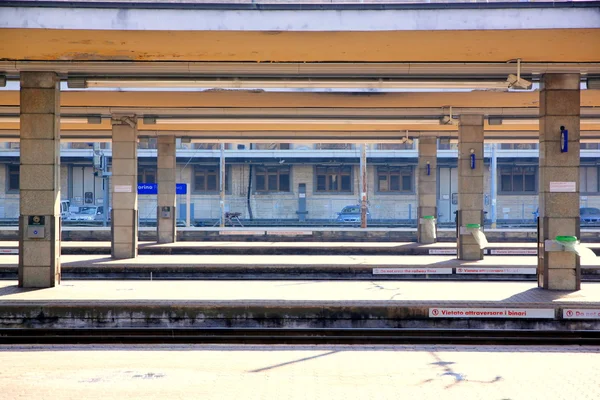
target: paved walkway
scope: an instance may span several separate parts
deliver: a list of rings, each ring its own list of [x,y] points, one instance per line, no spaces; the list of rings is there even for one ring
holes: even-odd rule
[[[0,281],[0,302],[6,305],[15,301],[58,302],[81,301],[119,301],[126,302],[151,301],[163,303],[167,301],[206,302],[279,303],[296,303],[308,304],[316,302],[341,303],[367,303],[393,305],[468,303],[527,304],[531,305],[588,304],[600,303],[600,283],[582,283],[582,290],[574,292],[550,291],[539,289],[535,283],[527,282],[441,282],[405,281],[401,282],[377,281],[64,281],[59,287],[35,290],[16,288],[16,281]]]
[[[422,345],[400,346],[336,346],[324,345],[298,346],[184,345],[86,346],[0,346],[0,399],[65,400],[164,399],[325,400],[390,400],[407,399],[430,400],[503,400],[594,400],[600,398],[600,348],[585,346],[444,346]]]

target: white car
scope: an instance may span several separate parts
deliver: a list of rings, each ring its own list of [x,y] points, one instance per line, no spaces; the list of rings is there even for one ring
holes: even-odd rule
[[[80,207],[78,212],[73,212],[69,215],[68,220],[71,221],[95,221],[99,212],[101,215],[101,211],[98,206],[87,206],[85,207]]]

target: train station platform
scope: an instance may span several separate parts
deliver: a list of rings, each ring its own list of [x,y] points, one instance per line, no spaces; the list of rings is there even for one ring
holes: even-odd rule
[[[289,281],[65,281],[58,287],[37,290],[17,288],[16,281],[0,281],[0,329],[96,329],[147,328],[160,329],[255,328],[416,329],[474,329],[594,330],[600,329],[600,283],[584,283],[581,290],[572,292],[541,290],[532,282],[390,282]]]
[[[362,280],[379,279],[383,280],[422,279],[436,280],[445,279],[458,280],[481,279],[535,279],[537,260],[537,256],[490,256],[478,261],[465,261],[456,259],[456,256],[337,255],[193,255],[141,255],[134,259],[115,260],[105,255],[65,255],[61,257],[62,277],[66,279],[135,279],[139,280],[154,279],[239,279],[250,280],[273,279],[325,279]],[[0,257],[0,279],[17,279],[18,255],[5,255]],[[587,279],[594,279],[600,277],[600,267],[596,259],[583,259],[582,264],[582,276]]]
[[[291,241],[285,242],[272,241],[256,242],[224,241],[188,241],[164,244],[142,240],[139,244],[139,255],[156,255],[163,254],[184,255],[188,254],[203,255],[225,254],[230,255],[343,255],[347,254],[356,255],[456,255],[456,242],[440,242],[426,245],[413,242],[300,242]],[[110,254],[111,246],[109,241],[61,241],[62,255],[106,254]],[[494,256],[520,256],[536,254],[536,243],[507,242],[490,243],[484,254]],[[18,254],[18,241],[0,241],[0,254]],[[585,246],[591,248],[596,254],[600,256],[600,242],[585,242]]]

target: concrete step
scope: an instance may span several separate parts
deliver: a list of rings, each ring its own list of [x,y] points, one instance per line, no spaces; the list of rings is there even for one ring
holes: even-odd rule
[[[4,298],[0,305],[0,328],[37,329],[109,329],[134,328],[167,329],[246,328],[299,329],[320,328],[343,329],[474,329],[570,331],[600,329],[600,283],[586,283],[579,292],[557,292],[538,289],[535,283],[519,282],[403,282],[241,281],[149,282],[109,281],[101,282],[65,281],[61,286],[43,290],[18,289],[15,282],[0,282],[0,292]]]

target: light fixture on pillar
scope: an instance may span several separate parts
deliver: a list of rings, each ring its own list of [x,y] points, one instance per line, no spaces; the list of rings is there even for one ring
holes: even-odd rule
[[[517,65],[517,75],[511,74],[508,75],[507,82],[509,88],[516,89],[528,90],[532,88],[532,83],[521,77],[521,58],[516,59]],[[509,63],[516,60],[508,60]]]
[[[413,144],[413,140],[409,138],[409,132],[410,131],[406,130],[406,136],[401,139],[401,143],[405,144],[409,144],[411,145]]]
[[[431,174],[431,166],[429,161],[427,161],[426,164],[427,171],[427,175],[430,176]]]
[[[459,122],[458,119],[457,119],[453,117],[452,106],[450,106],[449,109],[449,115],[445,116],[444,115],[440,121],[441,126],[442,125],[458,125]],[[443,112],[443,107],[442,110]]]
[[[560,126],[561,138],[560,143],[561,149],[561,153],[565,153],[568,152],[568,130],[566,130],[564,126]]]
[[[476,164],[475,160],[476,160],[474,152],[475,152],[474,149],[470,149],[470,165],[471,169],[475,169]]]

